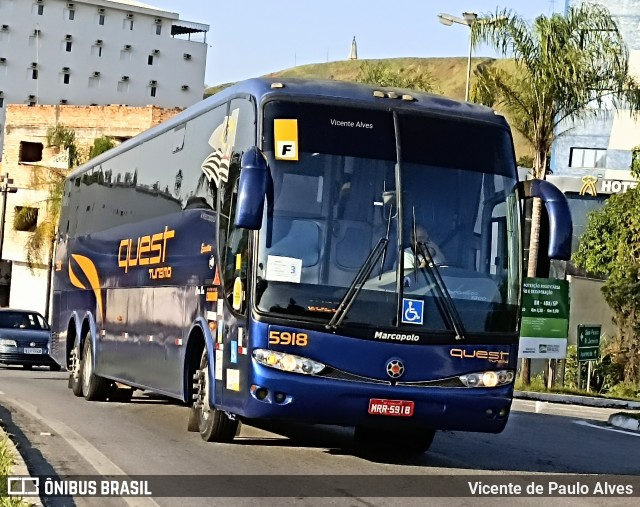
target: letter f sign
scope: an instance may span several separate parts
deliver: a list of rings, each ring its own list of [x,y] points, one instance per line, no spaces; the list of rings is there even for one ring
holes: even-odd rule
[[[277,146],[276,159],[283,160],[298,160],[298,156],[297,143],[294,141],[278,141]]]
[[[274,126],[275,156],[276,160],[281,160],[298,161],[298,130],[297,119],[274,119]]]

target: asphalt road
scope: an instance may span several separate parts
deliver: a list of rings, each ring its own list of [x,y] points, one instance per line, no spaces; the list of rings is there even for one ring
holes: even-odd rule
[[[502,478],[525,474],[591,474],[640,475],[640,433],[611,428],[606,423],[609,415],[618,410],[515,400],[508,427],[499,435],[452,432],[438,432],[429,453],[416,457],[396,456],[358,453],[354,448],[351,429],[278,423],[243,425],[234,444],[213,444],[202,441],[198,435],[186,431],[187,409],[171,401],[144,393],[136,393],[131,403],[90,402],[74,397],[67,387],[67,372],[55,373],[43,368],[27,371],[14,367],[0,369],[0,416],[8,430],[15,434],[32,474],[109,475],[201,475],[239,475],[251,480],[250,476],[274,475],[274,483],[282,487],[283,497],[288,497],[299,475],[327,475],[335,477],[354,475],[404,476],[414,475],[427,476],[486,474]],[[163,498],[97,499],[85,498],[44,500],[47,505],[149,505],[257,505],[252,498]],[[321,505],[425,505],[425,499],[364,499],[356,495],[323,500]],[[568,505],[636,505],[637,498],[568,498],[561,500]],[[317,499],[299,497],[262,499],[259,505],[319,505]],[[430,499],[429,504],[470,505],[469,498]],[[508,502],[520,505],[538,505],[541,499],[510,498]],[[495,504],[495,498],[472,499],[474,505]]]

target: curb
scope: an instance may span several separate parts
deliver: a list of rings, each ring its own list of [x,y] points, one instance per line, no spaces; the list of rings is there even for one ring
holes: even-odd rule
[[[543,393],[528,391],[514,391],[514,398],[528,399],[542,401],[595,407],[606,408],[615,408],[635,410],[640,410],[640,402],[624,400],[592,397],[572,395],[568,395],[549,393]]]
[[[609,417],[608,422],[609,424],[618,427],[634,431],[640,431],[640,420],[636,419],[632,417],[625,416],[624,414],[613,414]]]
[[[550,393],[542,393],[527,391],[514,391],[514,398],[549,402],[603,408],[613,408],[633,410],[640,410],[640,402],[624,400],[591,397],[571,395],[566,395]],[[607,421],[609,425],[633,431],[640,431],[640,420],[623,414],[612,414]]]
[[[30,475],[27,465],[10,436],[5,430],[0,419],[0,438],[4,438],[5,434],[8,437],[7,440],[9,451],[13,454],[14,462],[11,469],[11,475],[26,477]],[[34,507],[43,507],[43,505],[40,498],[30,497],[26,497],[22,499],[26,505]]]

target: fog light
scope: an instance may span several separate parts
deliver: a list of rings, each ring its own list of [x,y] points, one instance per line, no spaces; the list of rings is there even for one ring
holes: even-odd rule
[[[492,409],[487,409],[485,412],[485,413],[488,418],[492,418],[494,415],[494,410]]]
[[[286,395],[283,393],[276,393],[274,397],[276,403],[283,403],[286,399]]]
[[[259,387],[261,388],[256,389],[255,394],[256,398],[261,401],[267,398],[268,394],[268,390],[265,388]]]
[[[507,407],[500,409],[499,413],[498,411],[498,416],[501,418],[503,418],[507,416],[509,411]]]

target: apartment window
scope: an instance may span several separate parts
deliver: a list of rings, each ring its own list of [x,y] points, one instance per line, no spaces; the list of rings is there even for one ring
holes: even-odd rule
[[[37,14],[39,15],[43,15],[44,11],[44,5],[40,4],[38,5],[37,6]]]
[[[38,162],[42,160],[43,147],[42,143],[35,142],[21,141],[20,144],[19,161],[20,163],[31,162]]]
[[[569,167],[578,168],[605,168],[606,160],[606,149],[583,148],[573,147],[570,150],[570,158]]]
[[[0,108],[2,108],[4,103],[4,98],[2,97],[0,97]]]
[[[74,20],[75,18],[75,11],[74,9],[70,9],[68,12],[68,19],[70,20]]]
[[[32,79],[36,80],[37,78],[38,80],[38,69],[34,69],[36,68],[32,69]]]
[[[63,76],[63,83],[65,84],[69,84],[70,82],[70,74],[66,73]]]
[[[157,87],[158,86],[151,86],[150,89],[150,96],[152,97],[156,97]]]
[[[16,224],[15,230],[19,231],[28,232],[34,232],[36,228],[37,224],[38,214],[38,208],[31,207],[15,206],[15,215],[20,215],[20,219]]]
[[[103,14],[99,14],[98,21],[99,25],[105,25],[105,15]]]
[[[155,28],[155,31],[156,35],[161,35],[162,29],[162,25],[158,24],[157,24]]]
[[[153,61],[154,59],[153,55],[149,55],[148,58],[148,65],[153,65]]]
[[[65,48],[66,52],[71,52],[72,50],[72,41],[66,41]]]

